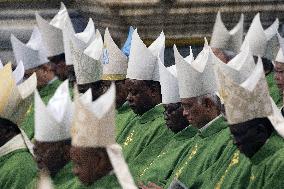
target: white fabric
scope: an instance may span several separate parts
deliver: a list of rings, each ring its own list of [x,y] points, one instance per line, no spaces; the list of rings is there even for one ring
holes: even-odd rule
[[[90,17],[87,25],[83,32],[75,34],[74,36],[74,40],[78,39],[75,42],[80,49],[84,49],[88,46],[89,46],[92,41],[94,41],[96,34],[95,26],[93,21]]]
[[[23,81],[25,70],[24,65],[22,61],[20,61],[17,66],[15,70],[13,72],[13,76],[17,85],[18,85]]]
[[[208,127],[210,127],[211,124],[215,122],[215,121],[221,117],[222,117],[222,114],[220,114],[220,115],[216,117],[204,126],[198,130],[201,132],[201,133],[205,131]]]
[[[281,109],[280,111],[277,106],[273,100],[274,99],[270,98],[271,99],[272,107],[273,112],[272,115],[268,116],[268,118],[271,122],[274,128],[279,135],[283,138],[284,138],[284,119],[281,113]]]
[[[49,22],[51,23],[48,22],[44,19],[36,12],[36,19],[42,38],[47,50],[48,56],[49,57],[55,56],[65,52],[63,51],[66,49],[68,49],[68,47],[64,46],[64,42],[68,39],[63,37],[63,31],[69,32],[74,34],[75,32],[70,18],[67,10],[64,4],[61,1],[61,7],[59,11],[55,17]],[[66,41],[65,45],[69,45]],[[66,53],[68,54],[68,50]]]
[[[117,144],[113,144],[106,147],[106,148],[110,161],[112,165],[117,178],[120,184],[123,189],[137,189],[137,186],[136,186],[128,167],[123,155],[121,146]]]
[[[177,76],[176,65],[171,66],[169,67],[165,67],[161,61],[162,60],[158,59],[160,75],[160,80],[162,99],[162,103],[165,104],[175,103],[180,102],[179,90]]]
[[[140,38],[137,32],[137,28],[133,33],[132,38],[129,59],[127,73],[127,78],[131,79],[144,80],[148,80],[159,81],[159,76],[158,57],[158,55],[163,63],[165,61],[164,60],[165,37],[163,31],[160,35],[148,48],[146,46]]]
[[[54,95],[49,101],[47,107],[44,103],[38,93],[38,91],[35,92],[35,139],[38,141],[48,142],[51,141],[58,141],[65,140],[71,138],[70,131],[71,123],[72,107],[72,103],[71,98],[69,93],[69,89],[68,80],[66,80],[58,87]]]
[[[270,100],[269,92],[263,68],[263,65],[259,56],[258,62],[255,68],[250,75],[244,82],[240,84],[233,81],[228,74],[226,75],[218,69],[217,71],[218,81],[220,86],[219,93],[225,104],[226,116],[229,123],[232,124],[240,123],[256,118],[266,117],[272,114],[272,108]]]
[[[270,27],[265,30],[263,28],[260,19],[260,15],[261,14],[257,13],[254,18],[246,35],[243,43],[241,49],[244,49],[248,44],[253,55],[258,56],[264,57],[269,59],[273,58],[269,56],[274,53],[269,52],[268,54],[267,49],[270,40],[277,34],[277,32],[279,25],[279,21],[277,18],[274,22]]]
[[[95,101],[91,103],[87,104],[83,104],[79,98],[75,96],[75,109],[73,121],[72,132],[72,145],[79,147],[105,147],[112,144],[115,144],[115,85],[113,82],[110,87],[106,93],[102,95]]]
[[[284,57],[282,48],[280,48],[277,54],[275,61],[279,62],[280,63],[284,63]]]
[[[106,28],[104,38],[104,48],[103,61],[103,75],[115,74],[119,74],[126,75],[127,73],[127,67],[128,67],[127,63],[128,59],[127,57],[119,48],[115,43],[112,38],[109,32],[108,28]]]
[[[232,30],[228,31],[228,30],[225,26],[222,20],[220,11],[218,11],[216,18],[210,43],[210,46],[216,48],[230,51],[235,52],[239,52],[242,44],[243,34],[243,28],[244,16],[242,13],[239,21],[237,24]]]
[[[0,69],[4,68],[3,67],[3,64],[0,58]]]
[[[189,64],[184,59],[180,54],[174,45],[174,53],[177,71],[179,88],[180,98],[188,98],[200,96],[214,92],[218,91],[217,90],[215,75],[214,70],[214,65],[222,63],[213,53],[211,49],[205,41],[204,49],[199,53],[196,59]]]
[[[78,84],[83,84],[95,82],[101,79],[103,71],[101,60],[103,48],[103,41],[101,35],[97,29],[96,38],[84,51],[81,50],[75,45],[71,42],[72,60],[74,65],[74,69],[76,77],[76,80]]]
[[[38,28],[34,27],[30,40],[25,44],[23,43],[12,34],[10,38],[13,50],[17,64],[21,61],[24,63],[25,70],[31,69],[39,66],[48,62],[47,56],[47,52],[45,47],[43,44],[41,35]]]
[[[25,149],[27,148],[25,144],[24,140],[21,134],[19,134],[17,135],[7,142],[2,146],[0,148],[0,157],[2,157],[16,150],[21,149]]]

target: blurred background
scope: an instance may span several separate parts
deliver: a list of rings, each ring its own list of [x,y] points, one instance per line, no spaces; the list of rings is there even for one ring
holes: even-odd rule
[[[244,13],[245,23],[245,32],[246,32],[255,14],[260,11],[261,22],[266,29],[278,17],[281,25],[279,31],[283,36],[284,30],[283,26],[284,20],[284,0],[62,0],[67,8],[75,28],[76,32],[81,32],[87,24],[89,17],[93,18],[96,27],[103,35],[106,27],[108,27],[111,34],[117,43],[121,45],[127,37],[129,25],[138,28],[138,32],[143,41],[148,45],[159,36],[160,32],[163,30],[166,36],[166,41],[165,64],[170,65],[174,63],[174,60],[172,48],[173,44],[177,45],[182,55],[189,55],[189,46],[193,46],[193,53],[197,54],[203,46],[205,36],[209,40],[212,32],[217,12],[221,10],[222,19],[228,29],[231,29],[239,20],[241,13]],[[51,19],[58,11],[60,7],[60,0],[0,0],[0,58],[4,63],[8,61],[14,61],[11,49],[10,36],[12,33],[23,42],[27,42],[30,37],[33,27],[36,23],[34,14],[37,10],[45,19]]]

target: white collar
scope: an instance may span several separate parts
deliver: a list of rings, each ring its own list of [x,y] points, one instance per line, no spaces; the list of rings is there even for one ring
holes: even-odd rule
[[[58,77],[56,76],[54,76],[53,79],[51,79],[48,83],[48,85],[52,84],[54,81],[58,79]]]
[[[0,157],[2,157],[10,153],[11,152],[12,152],[19,149],[23,149],[27,148],[24,140],[21,134],[18,134],[1,147],[0,148]]]
[[[207,129],[210,125],[222,116],[222,114],[219,115],[212,120],[204,126],[198,130],[201,132],[202,132]]]

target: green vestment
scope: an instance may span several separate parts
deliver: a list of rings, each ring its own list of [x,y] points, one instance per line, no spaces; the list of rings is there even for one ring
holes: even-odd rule
[[[25,132],[29,138],[30,139],[32,139],[34,136],[34,101],[30,106],[27,112],[23,121],[20,126]],[[63,81],[61,81],[57,79],[58,80],[56,80],[44,87],[39,90],[39,93],[44,102],[47,104],[51,97],[52,97],[56,90],[62,82]]]
[[[229,141],[231,140],[230,132],[226,121],[223,116],[219,116],[213,120],[205,126],[209,126],[194,136],[192,140],[193,140],[192,147],[187,153],[182,161],[178,162],[178,163],[173,172],[171,176],[168,180],[165,188],[167,188],[174,179],[178,179],[187,186],[191,186],[198,176],[200,175],[213,165],[220,158],[227,146]]]
[[[197,129],[193,127],[189,126],[176,134],[174,136],[167,144],[163,149],[158,151],[152,148],[153,145],[151,145],[140,154],[129,166],[134,177],[137,183],[141,182],[146,183],[149,181],[159,184],[160,180],[166,180],[179,160],[183,158],[182,154],[183,154],[190,149],[192,141],[191,138],[197,133]],[[150,158],[147,157],[150,156]]]
[[[61,188],[61,185],[63,185],[74,178],[76,177],[73,174],[72,170],[73,166],[72,168],[72,163],[71,161],[69,162],[57,173],[53,179],[53,183],[56,189],[57,188]]]
[[[266,77],[267,82],[269,89],[270,95],[278,107],[281,107],[283,104],[282,94],[278,87],[274,78],[274,72],[269,73]]]
[[[250,176],[250,182],[247,188],[256,189],[254,188],[263,189],[277,189],[284,188],[284,142],[283,138],[279,136],[275,131],[267,141],[260,149],[251,159],[252,166]]]
[[[3,189],[23,189],[36,177],[37,171],[37,166],[33,159],[33,158],[28,149],[19,149],[14,151],[13,151],[1,157],[0,158],[0,188]]]
[[[157,150],[162,150],[162,147],[166,145],[173,135],[173,133],[165,126],[165,122],[163,112],[164,112],[164,108],[162,104],[160,104],[151,109],[143,114],[142,116],[138,116],[130,122],[130,124],[124,130],[121,135],[127,136],[121,146],[123,150],[124,155],[127,162],[130,163],[145,149],[150,145],[156,144]]]
[[[118,139],[121,134],[121,133],[128,124],[134,119],[136,115],[132,110],[129,105],[128,102],[125,102],[121,107],[117,109],[116,114],[116,126],[115,130],[116,134],[116,139]]]

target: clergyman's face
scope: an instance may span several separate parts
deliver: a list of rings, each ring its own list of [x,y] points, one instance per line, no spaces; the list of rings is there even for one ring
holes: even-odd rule
[[[245,154],[247,157],[251,157],[264,145],[266,141],[269,137],[271,133],[268,128],[271,127],[271,124],[267,119],[259,118],[257,119],[256,119],[241,123],[232,125],[230,125],[230,130],[233,137],[234,143],[237,146],[241,153]]]
[[[128,95],[128,89],[126,85],[125,80],[117,80],[119,81],[115,81],[116,89],[116,107],[118,108],[122,106],[125,102]]]
[[[275,63],[275,79],[278,87],[281,91],[281,94],[284,90],[284,63],[276,62]]]
[[[165,110],[164,115],[166,122],[167,127],[173,131],[175,133],[176,133],[182,130],[188,126],[189,124],[188,120],[183,116],[183,109],[181,105],[181,103],[171,103],[169,104],[164,104]]]

